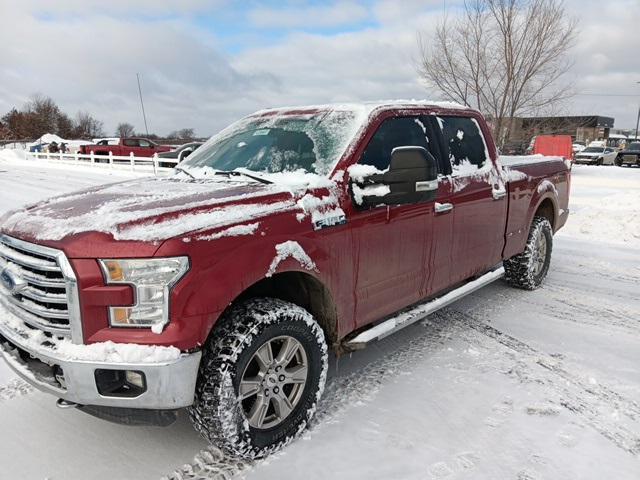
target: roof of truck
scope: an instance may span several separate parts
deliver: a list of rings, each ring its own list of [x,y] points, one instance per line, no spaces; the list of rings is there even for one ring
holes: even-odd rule
[[[356,111],[368,114],[376,110],[383,110],[409,108],[427,108],[456,109],[471,110],[471,108],[455,102],[436,100],[405,100],[402,99],[398,100],[382,100],[344,103],[333,103],[289,106],[265,109],[256,112],[252,115],[263,115],[273,113],[296,112],[322,111],[327,110],[337,110]]]

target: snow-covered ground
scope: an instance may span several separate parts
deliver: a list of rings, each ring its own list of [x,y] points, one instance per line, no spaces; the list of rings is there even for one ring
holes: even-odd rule
[[[387,339],[331,364],[327,388],[313,427],[300,439],[275,456],[251,465],[225,458],[213,447],[209,447],[196,435],[183,414],[175,425],[165,428],[123,427],[98,420],[75,410],[57,410],[52,397],[32,390],[0,364],[0,479],[149,479],[158,478],[183,479],[225,478],[276,479],[288,478],[331,479],[635,479],[640,478],[640,193],[640,169],[608,167],[575,167],[573,172],[571,214],[567,227],[557,235],[550,273],[544,287],[532,293],[513,289],[499,281]],[[34,163],[2,160],[0,155],[0,212],[58,193],[131,176],[129,172],[96,171],[89,168],[40,166]]]

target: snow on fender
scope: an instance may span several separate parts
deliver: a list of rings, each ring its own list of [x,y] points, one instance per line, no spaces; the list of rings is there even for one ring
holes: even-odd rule
[[[299,262],[301,266],[308,270],[313,270],[317,271],[316,265],[298,242],[291,240],[275,245],[276,254],[268,270],[265,275],[265,277],[271,277],[275,272],[280,263],[288,258],[292,257]]]

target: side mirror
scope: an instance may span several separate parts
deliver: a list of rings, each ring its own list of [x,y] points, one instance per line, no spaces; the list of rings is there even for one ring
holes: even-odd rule
[[[437,161],[425,148],[417,146],[404,146],[394,148],[391,154],[390,166],[387,171],[366,176],[362,178],[362,182],[353,183],[352,187],[356,203],[365,207],[383,204],[390,205],[408,204],[424,202],[435,200],[438,188],[437,171]]]

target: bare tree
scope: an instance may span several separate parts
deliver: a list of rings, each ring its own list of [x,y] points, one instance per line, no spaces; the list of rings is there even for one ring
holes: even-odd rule
[[[468,0],[460,17],[450,21],[446,19],[438,26],[430,41],[419,35],[421,55],[418,67],[419,73],[428,85],[436,88],[448,99],[476,108],[488,116],[495,136],[500,146],[508,137],[513,117],[522,115],[539,114],[571,96],[570,85],[561,83],[561,78],[572,65],[568,55],[576,36],[576,21],[566,16],[563,0]]]
[[[170,132],[167,136],[169,138],[177,139],[182,140],[191,140],[193,139],[195,134],[193,128],[184,128],[182,129]]]
[[[124,122],[125,123],[119,123],[116,129],[116,135],[121,138],[131,137],[135,135],[135,130],[134,126],[128,123]]]
[[[92,117],[89,113],[81,111],[77,113],[76,120],[76,135],[81,138],[91,138],[103,136],[104,134],[103,122]]]

